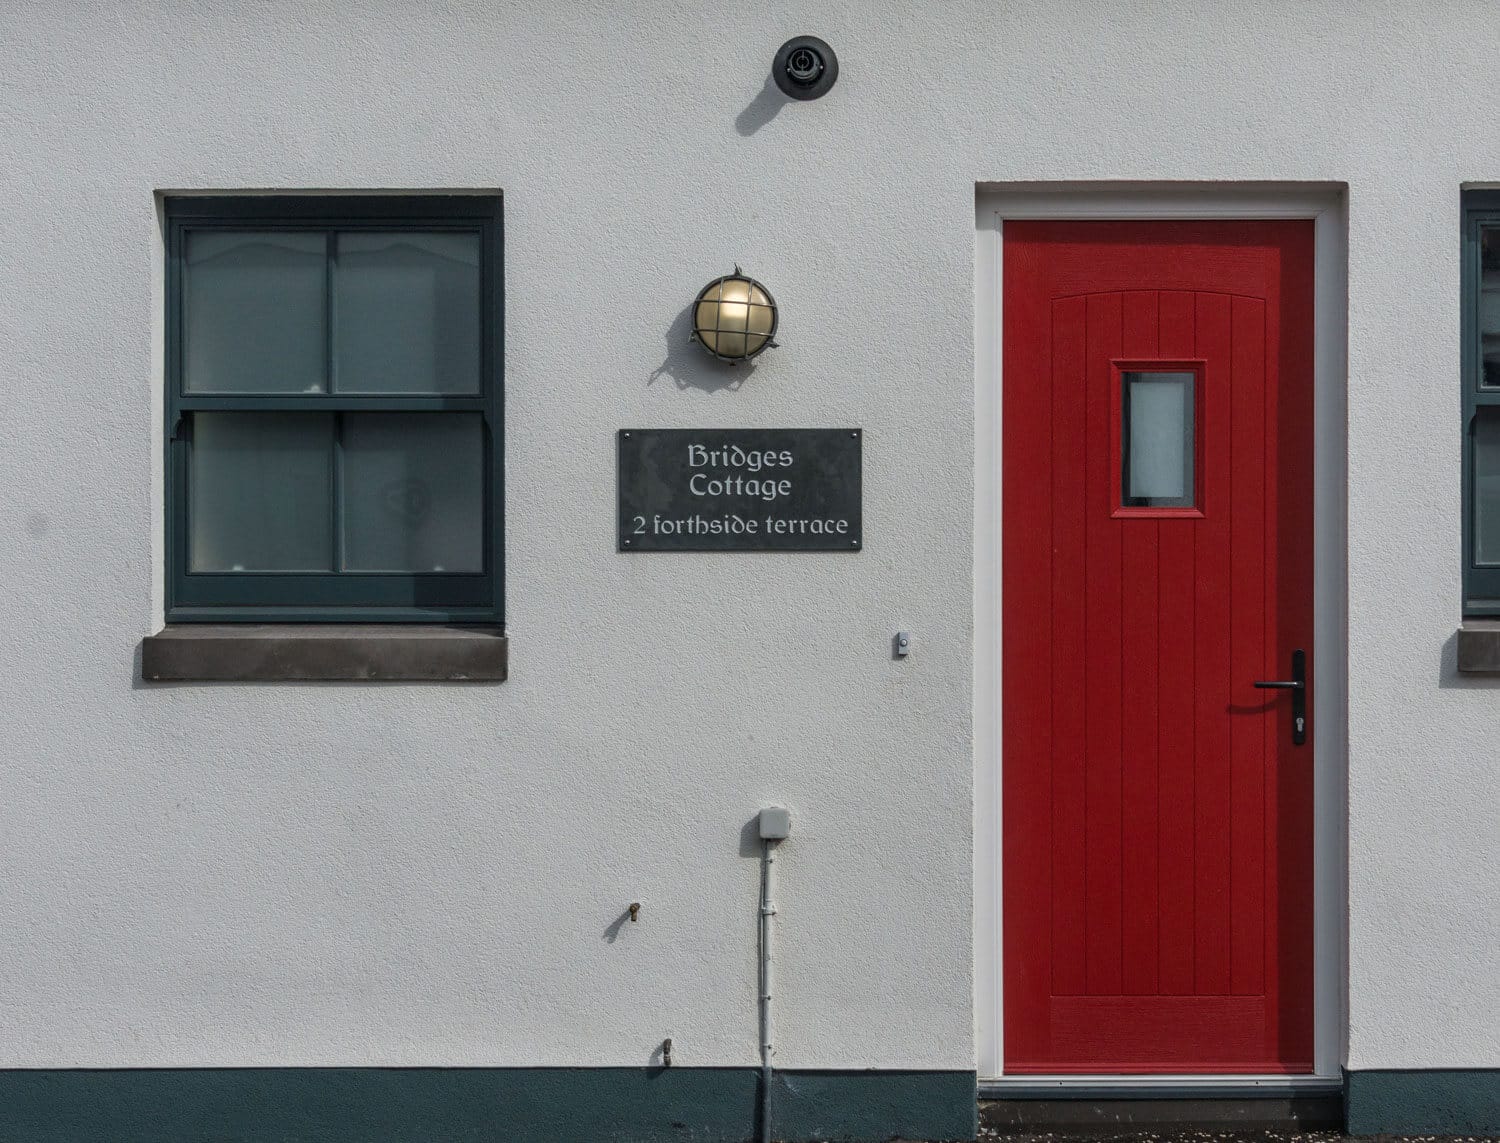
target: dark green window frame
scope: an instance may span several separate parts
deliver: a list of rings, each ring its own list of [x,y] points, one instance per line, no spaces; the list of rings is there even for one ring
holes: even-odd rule
[[[1463,570],[1464,612],[1465,616],[1500,616],[1500,562],[1479,561],[1479,524],[1480,500],[1477,477],[1479,458],[1477,443],[1482,423],[1500,428],[1500,376],[1491,384],[1485,385],[1484,324],[1481,307],[1483,277],[1482,250],[1484,230],[1500,230],[1500,191],[1470,191],[1463,194],[1462,262],[1461,271],[1462,307],[1461,315],[1463,396],[1462,401],[1463,431],[1462,450]]]
[[[497,196],[198,196],[166,199],[166,376],[167,622],[326,622],[503,623],[503,359],[501,203]],[[474,396],[314,394],[189,394],[184,389],[183,297],[186,237],[191,230],[225,230],[402,232],[450,230],[480,235],[480,391]],[[470,412],[482,421],[482,571],[469,573],[311,572],[193,572],[188,567],[188,475],[194,413],[215,411],[375,413]]]

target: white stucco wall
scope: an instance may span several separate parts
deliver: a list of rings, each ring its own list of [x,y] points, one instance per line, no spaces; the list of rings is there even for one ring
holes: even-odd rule
[[[0,7],[0,360],[8,416],[0,464],[0,619],[8,677],[0,806],[0,1066],[280,1064],[643,1064],[667,1034],[682,1065],[753,1062],[755,864],[740,829],[769,800],[793,806],[796,834],[783,850],[777,1046],[784,1067],[972,1067],[971,713],[974,191],[980,180],[1316,180],[1348,183],[1350,225],[1350,1067],[1500,1066],[1500,862],[1494,764],[1500,693],[1454,679],[1451,638],[1459,615],[1458,214],[1461,183],[1500,179],[1493,59],[1500,28],[1474,3],[892,2],[678,3],[94,3],[12,0]],[[155,191],[503,188],[506,232],[507,571],[513,678],[499,686],[140,686],[131,657],[160,620],[160,253]],[[613,551],[614,431],[623,426],[845,425],[865,428],[865,549],[860,555],[620,555]],[[737,260],[777,292],[786,343],[733,389],[673,325],[696,288]],[[827,100],[792,106],[761,93],[773,51],[799,31],[830,39],[844,70]],[[611,943],[605,932],[633,899],[645,908]],[[892,662],[889,637],[912,630],[913,658]]]

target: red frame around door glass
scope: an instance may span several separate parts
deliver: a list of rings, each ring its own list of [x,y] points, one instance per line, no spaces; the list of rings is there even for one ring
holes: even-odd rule
[[[1111,360],[1112,375],[1113,413],[1110,424],[1111,468],[1116,480],[1111,514],[1112,518],[1202,518],[1205,514],[1204,460],[1203,449],[1205,422],[1204,416],[1206,359],[1158,359],[1132,358]],[[1123,503],[1125,496],[1123,465],[1124,374],[1137,372],[1172,372],[1193,373],[1193,504],[1189,506],[1130,506]]]

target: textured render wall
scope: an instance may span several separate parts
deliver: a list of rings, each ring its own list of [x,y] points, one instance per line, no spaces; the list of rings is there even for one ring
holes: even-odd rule
[[[1500,1065],[1498,796],[1492,783],[1500,693],[1453,678],[1451,637],[1458,616],[1457,221],[1460,182],[1500,178],[1491,29],[1472,3],[784,3],[768,6],[673,3],[98,3],[13,0],[0,7],[0,372],[7,400],[0,464],[0,626],[7,646],[6,759],[0,770],[0,1065],[265,1064],[643,1064],[665,1034],[683,1065],[752,1062],[755,860],[741,849],[741,827],[769,799],[793,806],[797,832],[783,853],[779,1058],[784,1066],[972,1067],[971,790],[972,203],[976,180],[1336,180],[1350,184],[1351,1067]],[[159,624],[159,240],[152,193],[164,189],[502,187],[506,196],[508,569],[513,678],[502,686],[143,686],[133,683],[133,648]],[[862,425],[866,430],[866,549],[858,556],[619,556],[612,551],[613,430],[628,425]],[[693,290],[737,259],[778,293],[786,345],[732,387],[684,342],[682,310]],[[826,101],[784,106],[761,90],[771,54],[785,36],[807,30],[835,43],[844,73]],[[913,631],[912,660],[890,661],[889,634]],[[630,900],[643,901],[642,923],[609,930]]]

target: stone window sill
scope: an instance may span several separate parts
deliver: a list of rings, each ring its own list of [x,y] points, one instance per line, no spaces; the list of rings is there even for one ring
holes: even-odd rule
[[[1490,619],[1467,619],[1461,625],[1457,634],[1457,668],[1459,672],[1470,674],[1500,674],[1500,620]]]
[[[356,624],[176,624],[142,640],[141,675],[144,681],[450,681],[499,682],[508,676],[508,640],[502,628],[494,626]]]

